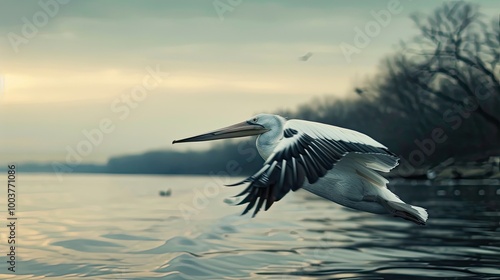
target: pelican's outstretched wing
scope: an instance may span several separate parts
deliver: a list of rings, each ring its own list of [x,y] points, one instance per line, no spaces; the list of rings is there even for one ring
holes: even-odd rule
[[[250,183],[248,187],[237,196],[247,195],[238,205],[249,203],[242,215],[245,214],[255,206],[254,217],[265,203],[265,210],[269,209],[274,202],[279,200],[287,194],[290,190],[295,191],[303,186],[306,178],[310,184],[315,183],[330,170],[348,153],[372,154],[375,160],[366,163],[371,169],[386,172],[398,165],[398,157],[381,144],[364,134],[351,130],[319,123],[299,120],[290,120],[285,123],[282,139],[268,158],[261,169],[253,175],[242,181],[228,186],[233,186]]]

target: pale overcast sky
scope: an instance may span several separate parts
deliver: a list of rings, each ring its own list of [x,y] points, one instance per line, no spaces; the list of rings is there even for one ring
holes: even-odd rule
[[[417,33],[408,15],[414,12],[429,12],[439,5],[440,1],[391,0],[369,1],[248,1],[243,0],[177,1],[82,1],[54,0],[26,1],[0,1],[0,163],[11,162],[64,160],[69,146],[74,150],[85,137],[82,132],[97,129],[103,120],[112,122],[113,131],[104,135],[102,143],[95,144],[84,158],[85,162],[105,162],[110,156],[143,152],[154,149],[186,149],[186,145],[172,146],[170,141],[244,120],[256,113],[271,112],[281,108],[292,108],[317,96],[332,95],[341,98],[352,96],[352,85],[374,72],[380,59],[392,53],[401,39],[408,39]],[[369,44],[347,60],[340,48],[342,43],[354,44],[355,28],[364,29],[381,9],[391,13],[391,19],[370,40]],[[499,11],[498,1],[480,1],[483,12]],[[307,62],[298,59],[308,52],[314,53]],[[389,5],[395,5],[397,12],[391,12]],[[147,88],[143,93],[140,87],[144,82]],[[206,147],[194,144],[188,148]]]

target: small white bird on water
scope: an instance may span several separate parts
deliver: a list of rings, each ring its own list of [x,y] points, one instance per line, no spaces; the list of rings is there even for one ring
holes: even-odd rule
[[[294,119],[289,120],[277,115],[259,114],[244,122],[193,137],[172,141],[176,143],[204,141],[258,135],[256,145],[259,153],[265,161],[262,168],[253,175],[242,181],[228,186],[233,186],[249,183],[248,187],[237,196],[247,195],[239,204],[249,203],[243,213],[244,215],[255,206],[254,217],[263,205],[267,211],[272,204],[285,196],[290,190],[295,191],[301,188],[319,196],[347,207],[376,214],[390,214],[425,226],[428,215],[424,208],[406,204],[386,187],[388,180],[378,173],[387,172],[398,165],[398,157],[381,144],[368,136],[352,130],[315,122]]]

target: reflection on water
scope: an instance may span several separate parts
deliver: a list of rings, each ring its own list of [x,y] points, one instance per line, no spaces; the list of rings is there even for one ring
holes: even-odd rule
[[[288,195],[268,212],[259,213],[256,219],[238,216],[242,208],[226,205],[224,199],[239,192],[239,188],[205,188],[214,179],[206,177],[78,175],[67,175],[61,183],[50,174],[42,175],[20,174],[19,197],[18,271],[16,275],[8,274],[5,255],[0,256],[0,278],[37,279],[44,276],[53,279],[78,279],[82,277],[93,279],[369,279],[420,279],[433,278],[468,279],[473,278],[496,279],[500,277],[500,186],[435,186],[399,184],[393,188],[403,200],[428,208],[430,218],[427,226],[418,226],[403,220],[350,210],[303,192]],[[158,196],[160,190],[172,189],[172,196]],[[7,240],[6,231],[1,231],[0,240]],[[7,245],[4,241],[0,246],[0,251],[5,252]],[[1,199],[0,208],[6,209],[5,200]]]

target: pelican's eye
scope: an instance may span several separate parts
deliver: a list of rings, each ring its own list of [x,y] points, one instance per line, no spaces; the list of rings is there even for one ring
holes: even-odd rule
[[[257,122],[258,119],[257,118],[253,118],[253,122]]]

